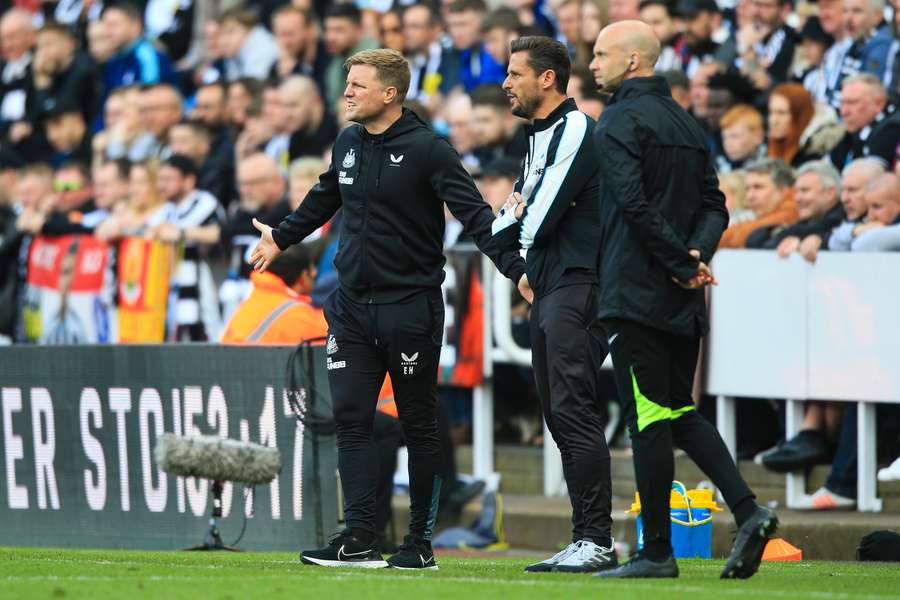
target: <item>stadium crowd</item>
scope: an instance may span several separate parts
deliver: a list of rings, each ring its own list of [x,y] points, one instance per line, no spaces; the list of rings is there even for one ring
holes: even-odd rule
[[[567,91],[582,110],[597,119],[609,99],[597,91],[589,65],[594,40],[606,23],[637,18],[650,24],[664,47],[656,71],[668,81],[675,99],[703,125],[732,220],[720,247],[772,249],[784,258],[796,252],[812,263],[820,251],[900,251],[900,110],[900,0],[819,0],[815,2],[784,0],[457,0],[358,0],[354,3],[317,0],[153,0],[134,2],[2,0],[0,23],[0,338],[7,343],[84,341],[65,327],[29,339],[29,273],[35,239],[69,235],[93,236],[115,250],[124,239],[139,238],[174,247],[176,265],[166,272],[170,288],[163,340],[288,343],[324,334],[320,301],[336,284],[333,262],[339,226],[332,221],[263,274],[252,273],[246,259],[258,238],[252,219],[274,226],[300,203],[331,160],[330,147],[344,126],[344,60],[359,50],[385,46],[405,53],[413,73],[406,105],[439,134],[448,137],[495,211],[507,200],[526,150],[522,122],[511,115],[503,84],[511,41],[522,35],[551,35],[568,45],[574,65]],[[831,479],[810,498],[810,509],[853,505],[855,494],[855,408],[811,402],[800,435],[766,452],[779,436],[746,441],[743,453],[780,472],[834,459]],[[448,216],[445,247],[456,246],[461,227]],[[121,288],[108,297],[113,306],[128,292]],[[520,303],[513,315],[520,321],[528,311]]]

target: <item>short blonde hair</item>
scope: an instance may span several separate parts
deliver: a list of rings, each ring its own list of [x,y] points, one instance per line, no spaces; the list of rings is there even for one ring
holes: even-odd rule
[[[348,70],[354,65],[369,65],[375,67],[377,80],[387,87],[395,87],[397,91],[398,103],[402,103],[408,91],[411,77],[408,62],[399,51],[388,49],[372,49],[358,52],[347,59],[344,63],[344,69]]]
[[[290,164],[289,171],[289,181],[299,178],[308,179],[317,179],[322,173],[326,171],[328,166],[324,160],[314,157],[303,157],[295,160]]]
[[[746,188],[745,173],[741,170],[718,174],[720,186],[728,188],[732,195],[735,201],[735,206],[730,210],[739,210],[746,209]]]

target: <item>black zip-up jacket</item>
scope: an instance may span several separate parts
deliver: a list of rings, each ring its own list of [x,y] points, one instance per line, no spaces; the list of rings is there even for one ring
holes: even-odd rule
[[[567,99],[546,117],[526,126],[528,152],[515,188],[527,203],[521,220],[515,220],[515,211],[501,211],[493,225],[494,236],[503,249],[527,249],[526,266],[529,282],[537,297],[541,297],[557,288],[576,283],[596,283],[600,236],[602,231],[600,217],[599,172],[593,138],[595,123],[590,117],[578,111],[574,100]]]
[[[421,291],[439,287],[444,277],[443,237],[445,226],[443,203],[460,220],[481,251],[491,258],[503,274],[516,282],[525,271],[524,260],[515,252],[501,251],[491,238],[491,225],[494,217],[451,145],[431,130],[410,111],[404,109],[401,117],[382,134],[372,135],[361,125],[350,126],[339,134],[332,151],[332,163],[296,210],[282,221],[272,234],[281,250],[300,241],[330,219],[339,208],[343,208],[343,221],[335,264],[342,288],[353,301],[379,303],[397,302]]]
[[[602,114],[595,133],[601,174],[603,238],[600,256],[601,318],[623,318],[678,335],[702,335],[709,331],[703,290],[684,290],[672,281],[673,277],[686,283],[696,272],[699,263],[689,253],[690,248],[699,250],[703,262],[708,264],[728,223],[728,215],[702,129],[672,98],[667,82],[661,76],[627,80],[616,92]]]

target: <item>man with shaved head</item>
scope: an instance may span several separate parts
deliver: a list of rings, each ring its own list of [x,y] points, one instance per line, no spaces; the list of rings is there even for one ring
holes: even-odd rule
[[[708,331],[704,287],[716,282],[708,266],[729,218],[702,129],[673,99],[666,80],[653,74],[661,46],[649,24],[628,20],[605,27],[596,40],[591,66],[598,88],[613,95],[594,132],[602,181],[601,220],[604,231],[600,254],[601,295],[598,316],[607,335],[619,394],[632,442],[637,485],[642,505],[643,549],[627,564],[598,576],[618,578],[678,577],[678,568],[672,553],[669,508],[670,489],[674,473],[673,444],[685,450],[722,492],[739,525],[735,547],[721,577],[750,577],[757,570],[766,541],[774,532],[778,521],[773,512],[756,504],[754,494],[744,482],[716,428],[694,410],[692,388],[701,337]]]

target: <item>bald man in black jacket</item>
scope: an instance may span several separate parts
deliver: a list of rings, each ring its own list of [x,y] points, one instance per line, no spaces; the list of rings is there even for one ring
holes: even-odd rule
[[[691,392],[701,337],[708,329],[703,287],[715,281],[708,265],[729,219],[701,128],[672,98],[667,82],[652,73],[660,48],[651,28],[640,21],[623,21],[606,27],[597,38],[591,67],[599,88],[613,95],[597,126],[595,138],[602,177],[602,224],[600,316],[607,334],[621,403],[632,442],[637,484],[642,503],[643,549],[628,564],[598,576],[623,578],[679,576],[670,539],[669,495],[674,473],[673,444],[682,447],[722,492],[740,527],[733,552],[721,576],[747,578],[756,572],[767,540],[774,532],[778,522],[773,512],[757,505],[716,429],[694,409]]]

